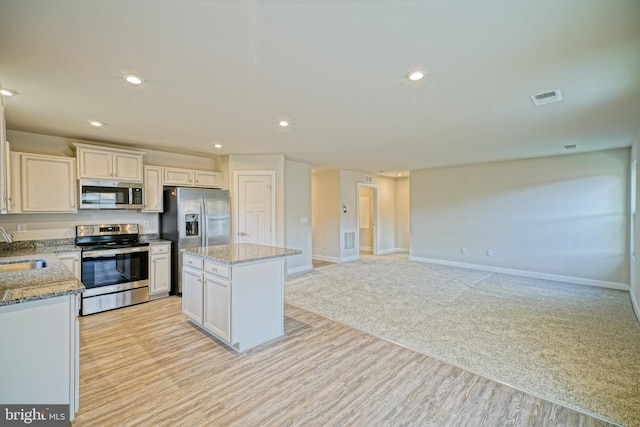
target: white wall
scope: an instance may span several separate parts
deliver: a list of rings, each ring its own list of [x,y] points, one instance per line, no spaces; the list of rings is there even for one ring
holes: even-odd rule
[[[285,160],[284,170],[285,212],[285,247],[303,250],[302,254],[286,258],[288,274],[299,272],[312,269],[312,234],[311,229],[312,223],[311,200],[311,165],[304,163]]]
[[[411,224],[410,259],[434,260],[546,274],[579,282],[625,287],[629,282],[628,239],[628,180],[630,152],[627,148],[598,152],[412,171],[410,191],[410,218]],[[486,250],[493,250],[493,256],[486,256]],[[461,254],[461,248],[467,248],[467,255]]]
[[[409,204],[410,196],[409,192],[410,184],[410,179],[407,177],[402,177],[395,180],[395,193],[396,197],[395,202],[396,209],[395,222],[395,246],[397,251],[409,251],[409,246],[410,202]]]
[[[340,181],[340,171],[336,170],[314,172],[312,176],[312,250],[314,258],[336,261],[340,261],[340,236],[341,228],[340,224],[341,216]]]

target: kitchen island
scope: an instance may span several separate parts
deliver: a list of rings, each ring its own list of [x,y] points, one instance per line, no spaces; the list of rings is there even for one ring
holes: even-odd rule
[[[69,419],[73,419],[79,403],[79,359],[78,296],[85,288],[54,252],[22,250],[18,251],[4,250],[0,252],[0,341],[3,345],[0,355],[0,365],[5,368],[0,389],[0,400],[3,404],[44,405],[58,404],[69,405]]]
[[[217,246],[183,249],[182,288],[183,312],[194,324],[214,336],[235,351],[242,352],[278,337],[284,335],[284,286],[285,272],[284,263],[285,257],[302,253],[298,250],[254,244],[230,244]]]

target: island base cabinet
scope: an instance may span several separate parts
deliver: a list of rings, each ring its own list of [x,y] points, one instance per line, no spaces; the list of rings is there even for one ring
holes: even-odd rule
[[[183,284],[182,293],[182,307],[183,313],[196,323],[202,325],[203,321],[203,275],[201,270],[185,266],[182,270],[182,280]]]
[[[77,316],[77,303],[76,294],[0,307],[0,342],[4,343],[0,356],[0,365],[5,368],[2,377],[0,391],[0,401],[4,404],[36,405],[47,404],[59,404],[70,405],[70,419],[73,419],[79,403],[79,332]]]
[[[204,305],[203,327],[225,341],[231,342],[230,319],[231,309],[230,305],[231,301],[230,285],[229,282],[217,279],[211,275],[205,273],[204,278],[204,301],[207,301]]]
[[[231,298],[232,304],[231,317],[232,345],[240,352],[284,335],[284,275],[282,258],[232,267],[232,289]]]
[[[284,262],[280,258],[235,265],[214,264],[206,259],[203,269],[196,269],[185,264],[183,268],[183,312],[197,325],[217,338],[236,351],[242,352],[278,337],[284,334]],[[211,273],[218,270],[218,274]]]

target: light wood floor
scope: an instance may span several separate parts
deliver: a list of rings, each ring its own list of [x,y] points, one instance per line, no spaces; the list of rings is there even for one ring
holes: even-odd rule
[[[180,298],[172,297],[140,305],[81,318],[80,410],[73,426],[343,426],[505,426],[606,426],[606,423],[494,382],[426,356],[291,306],[286,307],[285,336],[239,355],[233,352],[189,323],[181,313]]]

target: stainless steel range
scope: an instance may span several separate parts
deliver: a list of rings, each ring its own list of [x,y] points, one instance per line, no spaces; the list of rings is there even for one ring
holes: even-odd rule
[[[76,233],[75,244],[82,247],[81,266],[81,278],[86,290],[82,295],[81,316],[114,309],[148,301],[149,289],[148,267],[149,263],[149,244],[145,242],[139,242],[139,229],[138,224],[102,224],[98,225],[82,225],[76,226]]]

